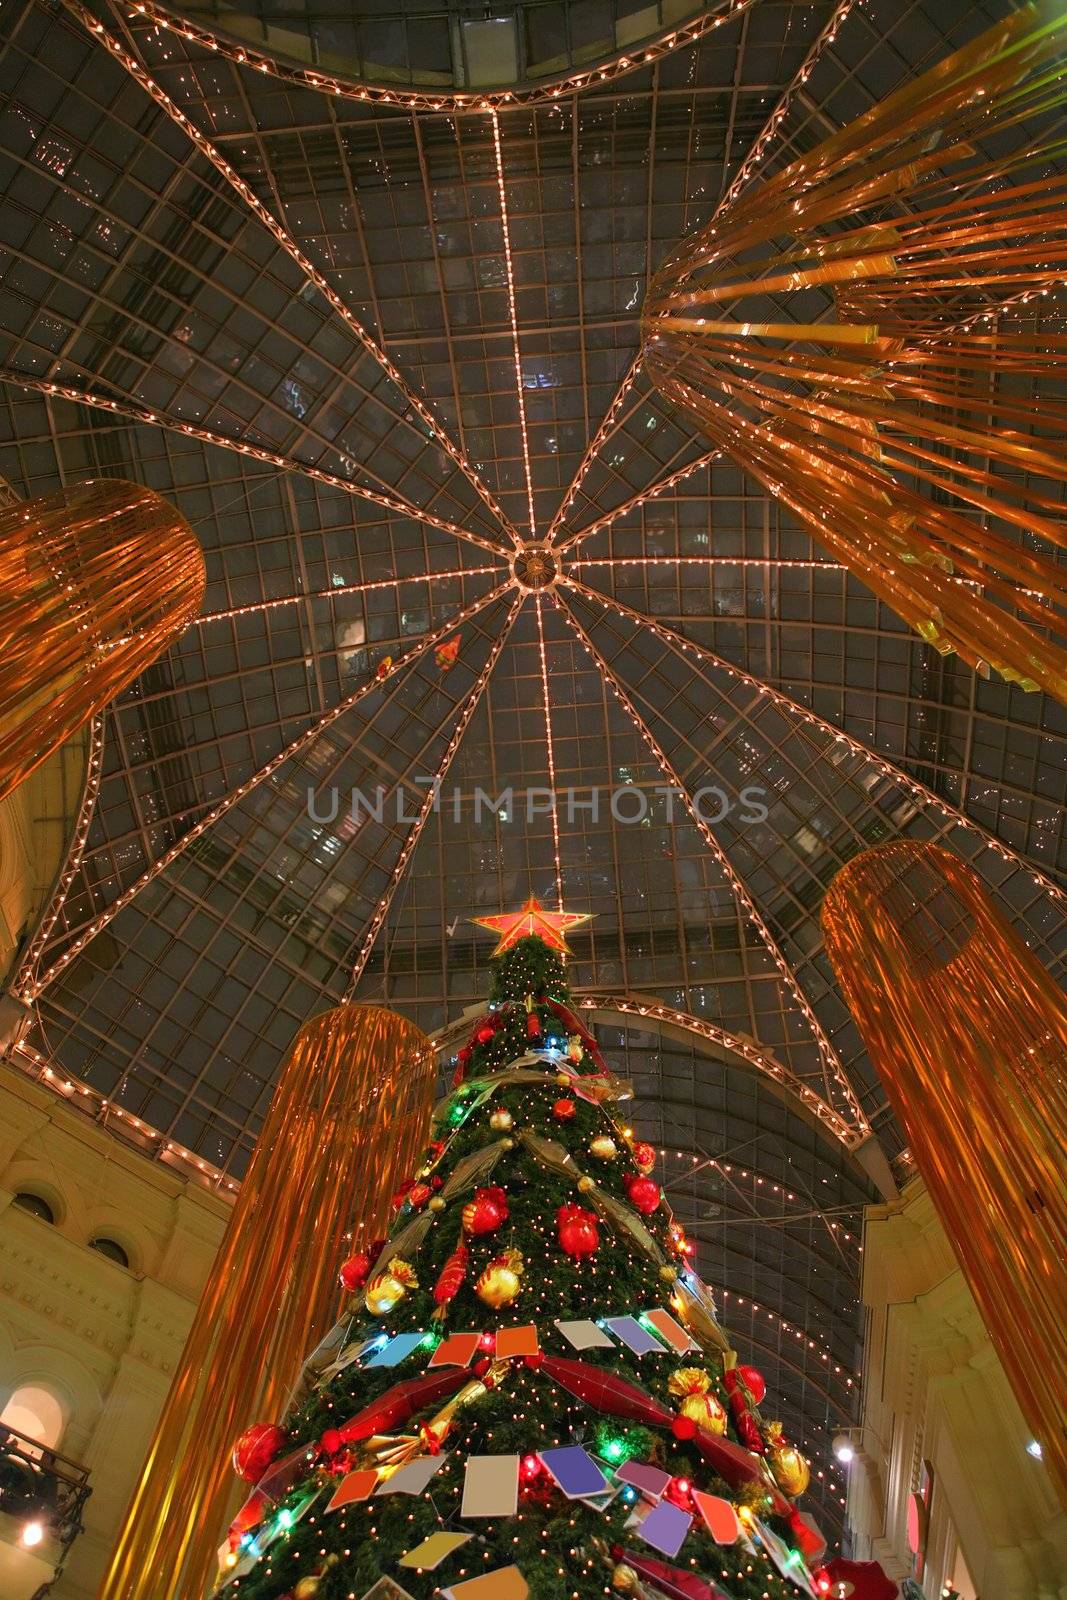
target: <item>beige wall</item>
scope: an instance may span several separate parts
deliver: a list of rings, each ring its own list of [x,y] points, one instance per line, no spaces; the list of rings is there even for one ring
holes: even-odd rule
[[[1026,1452],[1031,1437],[922,1182],[914,1179],[899,1202],[869,1209],[865,1229],[863,1298],[869,1312],[864,1368],[864,1424],[860,1454],[850,1467],[849,1516],[857,1558],[880,1560],[888,1574],[899,1579],[914,1573],[907,1529],[908,1503],[926,1463],[932,1479],[923,1588],[930,1600],[938,1600],[944,1582],[954,1579],[962,1594],[984,1600],[1063,1600],[1067,1595],[1067,1515],[1057,1504],[1043,1466]]]
[[[230,1210],[226,1201],[119,1143],[98,1125],[5,1064],[0,1064],[0,1407],[20,1384],[41,1383],[57,1394],[68,1416],[59,1450],[90,1467],[93,1492],[87,1506],[86,1531],[77,1540],[53,1600],[87,1600],[93,1594]],[[20,1188],[39,1193],[54,1207],[55,1227],[9,1204]],[[132,1263],[128,1271],[88,1247],[88,1240],[100,1231],[123,1245]]]

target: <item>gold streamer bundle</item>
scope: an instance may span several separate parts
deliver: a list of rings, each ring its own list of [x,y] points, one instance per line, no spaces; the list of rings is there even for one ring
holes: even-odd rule
[[[205,566],[200,546],[185,520],[155,491],[117,479],[102,479],[0,510],[0,799],[17,786],[42,760],[164,652],[200,609],[205,587]]]
[[[994,669],[1013,682],[1067,699],[1067,654],[1052,636],[1064,634],[1067,577],[1055,554],[1065,544],[1062,493],[1067,474],[1067,412],[1056,377],[1067,354],[1063,298],[1050,298],[1067,276],[1067,177],[1057,116],[1067,101],[1062,65],[1067,15],[1039,26],[1035,7],[1025,6],[765,182],[754,186],[672,255],[653,280],[643,313],[643,360],[652,381],[720,446],[800,517],[820,543],[943,654],[955,651],[984,676]]]
[[[425,1147],[435,1084],[435,1059],[430,1041],[409,1021],[380,1007],[352,1004],[327,1012],[302,1027],[287,1057],[248,1171],[212,1270],[99,1593],[100,1600],[170,1600],[206,1594],[216,1574],[216,1551],[225,1531],[236,1486],[229,1455],[235,1438],[253,1421],[277,1419],[309,1348],[331,1327],[339,1290],[336,1277],[342,1260],[387,1231],[392,1196]]]
[[[871,1058],[910,1142],[914,1156],[1023,1411],[1065,1505],[1067,1496],[1067,1225],[1067,1009],[1056,985],[992,905],[973,871],[939,846],[899,840],[860,854],[837,875],[825,898],[822,915],[827,951]]]

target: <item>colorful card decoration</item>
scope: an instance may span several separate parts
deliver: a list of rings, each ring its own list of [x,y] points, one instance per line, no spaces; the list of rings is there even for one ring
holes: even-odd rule
[[[602,1348],[611,1349],[615,1348],[614,1341],[595,1323],[589,1320],[579,1320],[567,1321],[556,1321],[556,1327],[572,1347],[580,1351],[592,1348]]]
[[[497,1331],[496,1338],[495,1352],[498,1359],[536,1355],[540,1350],[536,1325],[530,1324],[517,1327],[503,1328]]]
[[[422,1344],[425,1334],[421,1331],[399,1333],[394,1336],[364,1362],[365,1369],[394,1367],[411,1354]]]
[[[474,1537],[469,1533],[438,1530],[402,1556],[399,1561],[399,1566],[426,1571],[433,1571],[447,1557]]]
[[[566,1496],[571,1499],[602,1495],[610,1486],[608,1480],[587,1451],[580,1446],[556,1448],[540,1452],[540,1460]]]
[[[655,1353],[664,1354],[665,1346],[639,1323],[633,1316],[624,1315],[602,1319],[603,1325],[608,1329],[635,1354]]]
[[[409,1592],[389,1576],[382,1575],[376,1582],[363,1596],[361,1600],[414,1600]]]
[[[654,1500],[660,1499],[671,1480],[672,1475],[648,1463],[629,1460],[615,1469],[615,1476],[618,1481],[638,1489],[641,1493]]]
[[[376,1496],[382,1496],[397,1493],[416,1495],[422,1494],[432,1478],[444,1465],[449,1458],[447,1453],[434,1456],[420,1457],[402,1466],[376,1489]]]
[[[678,1553],[693,1523],[690,1515],[672,1502],[667,1500],[661,1500],[639,1520],[636,1530],[644,1541],[668,1557],[674,1558]]]
[[[483,1574],[452,1586],[442,1591],[444,1600],[526,1600],[530,1592],[529,1587],[519,1568],[514,1565]]]
[[[455,1332],[443,1340],[435,1349],[427,1367],[435,1367],[451,1365],[458,1366],[468,1365],[478,1348],[480,1337],[478,1332]]]
[[[815,1591],[800,1552],[792,1549],[761,1521],[757,1518],[754,1522],[754,1528],[769,1558],[783,1578],[792,1583],[815,1600]]]
[[[678,1354],[686,1354],[699,1348],[686,1329],[663,1308],[655,1308],[641,1314],[641,1320],[650,1324],[655,1332]]]
[[[484,1517],[513,1517],[517,1510],[519,1475],[519,1455],[510,1455],[472,1455],[467,1458],[460,1516],[464,1519]]]
[[[371,1496],[378,1484],[379,1475],[377,1469],[369,1468],[351,1472],[339,1483],[325,1509],[326,1513],[332,1512],[350,1504],[362,1502]]]
[[[692,1497],[711,1537],[720,1545],[733,1545],[741,1535],[743,1530],[734,1507],[729,1501],[693,1488]]]

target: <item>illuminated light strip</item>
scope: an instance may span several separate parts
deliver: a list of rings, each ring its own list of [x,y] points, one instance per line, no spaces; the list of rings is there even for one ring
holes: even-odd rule
[[[751,1041],[728,1032],[706,1020],[658,1002],[603,992],[595,993],[577,990],[579,1009],[616,1012],[666,1023],[696,1034],[740,1057],[760,1073],[793,1093],[815,1117],[849,1150],[862,1142],[867,1133],[859,1131],[791,1070]]]
[[[730,205],[754,174],[792,104],[796,95],[807,81],[825,50],[834,42],[837,32],[855,5],[864,0],[839,0],[834,12],[810,48],[793,78],[780,97],[766,123],[755,141],[737,174],[716,208],[715,216]]]
[[[151,21],[238,64],[321,93],[338,95],[375,105],[398,106],[410,110],[464,112],[480,112],[558,100],[584,88],[592,88],[639,69],[699,40],[704,34],[735,19],[756,4],[758,0],[721,0],[714,15],[707,11],[664,34],[610,57],[599,66],[528,88],[462,94],[451,91],[398,91],[346,78],[339,78],[317,70],[287,65],[262,52],[237,45],[184,17],[180,19],[152,0],[138,0],[127,14],[132,22]]]
[[[696,461],[652,485],[593,523],[586,526],[559,545],[561,552],[572,548],[582,541],[610,526],[622,516],[664,493],[689,477],[718,460],[722,459],[722,452],[717,449],[700,456]]]
[[[563,912],[563,894],[558,809],[555,803],[556,789],[556,771],[551,721],[549,684],[543,623],[542,595],[538,592],[535,596],[540,672],[545,720],[548,777],[553,799],[550,813],[553,839],[555,882],[559,911]]]
[[[17,994],[31,980],[82,861],[101,783],[104,747],[104,716],[98,711],[90,722],[86,773],[72,840],[47,904],[11,982],[11,987]]]
[[[23,1041],[13,1047],[12,1058],[23,1058],[28,1074],[67,1103],[103,1124],[113,1114],[122,1126],[107,1129],[110,1134],[120,1136],[144,1155],[144,1138],[158,1144],[153,1158],[170,1166],[188,1166],[195,1177],[221,1192],[236,1194],[240,1186],[216,1166],[161,1133],[150,1124],[111,1102],[98,1091],[55,1071],[44,1056]]]
[[[741,902],[807,1022],[817,1045],[824,1067],[836,1081],[854,1117],[856,1126],[866,1136],[872,1132],[861,1106],[838,1058],[808,1000],[742,880],[733,868],[725,852],[698,811],[657,741],[642,719],[617,678],[570,608],[554,590],[553,596],[589,654],[636,727],[664,773],[681,796],[694,825],[726,875],[737,898]]]
[[[797,569],[838,572],[847,570],[843,565],[830,559],[814,560],[795,558],[738,557],[710,552],[705,556],[663,556],[575,558],[570,564],[573,568],[675,565],[699,565],[705,567],[745,567]],[[614,604],[614,600],[601,595],[600,598]]]
[[[824,1364],[833,1368],[834,1373],[841,1376],[848,1387],[852,1387],[861,1378],[860,1374],[851,1375],[820,1343],[811,1339],[805,1330],[799,1329],[777,1313],[749,1297],[738,1295],[722,1288],[720,1293],[724,1302],[731,1299],[740,1307],[748,1307],[754,1316],[760,1316],[776,1322],[786,1334],[794,1338],[816,1353]]]
[[[822,718],[790,697],[645,614],[637,611],[614,597],[609,598],[578,580],[562,576],[558,580],[608,609],[612,609],[649,630],[678,652],[689,654],[747,685],[779,707],[787,710],[800,721],[819,728],[822,732],[909,790],[913,797],[934,808],[946,819],[978,836],[988,848],[998,853],[1005,862],[1030,875],[1034,884],[1058,902],[1067,902],[1067,893],[1038,869],[964,813],[884,756]]]
[[[439,572],[432,572],[364,583],[339,585],[326,590],[258,601],[216,612],[201,614],[189,626],[199,626],[314,600],[324,600],[339,596],[368,593],[384,589],[394,589],[405,583],[434,582],[477,575],[503,574],[506,569],[496,566],[477,566]]]
[[[342,1004],[350,1001],[372,951],[379,932],[388,914],[392,899],[436,802],[440,784],[444,779],[474,713],[524,600],[524,593],[517,591],[511,607],[487,659],[464,705],[438,768],[433,777],[412,827],[407,835],[385,891],[376,906],[342,998]]]
[[[91,922],[85,931],[63,952],[46,972],[19,990],[19,999],[35,1001],[54,979],[85,946],[101,931],[151,882],[209,828],[289,759],[310,744],[317,736],[390,678],[422,657],[439,642],[507,592],[511,584],[501,584],[423,637],[417,645],[396,659],[380,678],[375,676],[321,717],[242,784],[214,806]]]
[[[223,434],[124,402],[115,401],[71,386],[52,382],[5,367],[0,367],[0,382],[32,390],[188,436],[327,485],[433,527],[472,544],[498,557],[505,553],[501,547],[475,533],[418,508],[408,502],[353,483],[337,475]]]
[[[424,401],[409,387],[403,375],[317,268],[303,252],[281,222],[264,205],[225,158],[166,93],[144,66],[106,29],[80,0],[61,0],[67,10],[87,28],[121,64],[127,72],[179,127],[233,188],[254,215],[348,327],[368,354],[377,362],[470,483],[495,518],[513,535],[512,525],[463,453],[456,447]]]
[[[513,357],[527,496],[529,525],[531,538],[537,538],[536,522],[527,426],[510,235],[499,124],[497,112],[492,110],[491,118],[497,175],[497,182],[505,260],[507,292],[511,325]],[[516,538],[517,547],[521,542]]]
[[[719,201],[711,220],[715,219],[755,172],[789,110],[796,93],[810,75],[824,51],[835,38],[837,30],[853,6],[864,0],[839,0],[837,8],[805,57],[797,73],[786,88],[753,144],[732,185]],[[587,449],[565,498],[552,520],[548,532],[550,540],[572,506],[593,458],[612,431],[615,418],[635,380],[641,359],[640,351],[621,383],[600,427]]]
[[[574,502],[590,466],[600,447],[611,431],[613,422],[635,382],[640,365],[640,351],[630,365],[599,428],[587,446],[575,475],[564,498],[549,524],[546,537],[550,543]]]

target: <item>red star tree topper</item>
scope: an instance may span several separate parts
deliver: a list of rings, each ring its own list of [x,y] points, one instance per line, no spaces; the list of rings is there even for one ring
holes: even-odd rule
[[[495,933],[500,937],[492,956],[497,957],[509,950],[519,939],[529,936],[538,936],[554,951],[564,957],[571,955],[564,934],[592,919],[592,914],[562,911],[554,912],[546,910],[534,896],[530,897],[519,911],[482,918],[471,919],[475,924]]]

